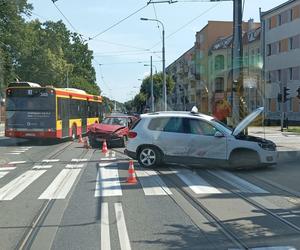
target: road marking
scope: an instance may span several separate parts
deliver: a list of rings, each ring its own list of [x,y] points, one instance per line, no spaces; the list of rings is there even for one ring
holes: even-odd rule
[[[72,159],[71,162],[84,162],[88,161],[88,159]]]
[[[119,239],[121,250],[131,250],[130,242],[129,237],[127,231],[124,214],[123,212],[122,205],[121,203],[115,203],[114,206],[115,206],[115,210],[117,225]]]
[[[27,162],[25,161],[15,161],[7,163],[12,165],[16,164],[23,164]]]
[[[52,167],[54,165],[36,165],[32,168],[35,169],[48,169]]]
[[[4,154],[13,155],[20,155],[22,153],[16,153],[8,152],[10,153],[6,153]]]
[[[112,150],[111,157],[115,158],[116,154],[114,151],[113,152]]]
[[[96,184],[95,189],[95,197],[99,197],[100,196],[104,197],[115,196],[122,196],[122,190],[120,184],[118,172],[118,168],[114,168],[118,165],[115,163],[99,163],[99,168],[97,172]]]
[[[0,167],[0,171],[13,170],[17,167]]]
[[[49,163],[52,162],[58,162],[61,160],[57,159],[45,159],[41,161],[44,162]]]
[[[81,170],[82,169],[63,169],[56,177],[53,181],[48,187],[40,196],[38,199],[65,199],[75,181]]]
[[[15,151],[11,151],[11,153],[25,153],[27,151],[25,150],[13,150]]]
[[[110,250],[111,248],[110,239],[109,222],[109,216],[108,207],[108,203],[102,203],[101,206],[101,249],[106,250]]]
[[[11,200],[14,198],[23,191],[24,191],[27,186],[28,186],[38,178],[44,173],[47,171],[45,170],[37,170],[39,171],[33,170],[29,170],[24,173],[4,186],[0,189],[0,200]]]
[[[4,172],[0,172],[0,179],[5,176],[5,175],[9,173],[8,171]]]
[[[84,166],[84,164],[68,164],[67,163],[66,168],[70,169],[83,168]]]
[[[100,158],[101,161],[109,161],[116,160],[116,158],[111,158],[113,157],[109,158]]]
[[[180,169],[182,170],[178,171],[175,172],[178,177],[196,194],[217,194],[222,193],[220,190],[212,186],[202,178],[198,175],[189,170],[185,169]]]
[[[139,182],[140,181],[144,191],[145,195],[171,195],[172,193],[167,186],[163,181],[157,174],[157,172],[150,170],[137,170],[136,173],[139,178]]]
[[[208,170],[208,172],[217,177],[228,183],[237,188],[241,191],[245,193],[260,193],[264,194],[269,193],[269,192],[259,187],[254,185],[243,179],[228,172],[222,170],[218,170],[212,171]]]
[[[21,150],[25,149],[23,150],[28,150],[32,148],[33,147],[20,147]]]

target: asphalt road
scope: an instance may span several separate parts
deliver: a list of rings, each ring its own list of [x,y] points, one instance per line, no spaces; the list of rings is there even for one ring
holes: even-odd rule
[[[138,183],[133,185],[126,182],[128,174],[128,159],[121,148],[112,150],[106,156],[98,149],[85,149],[80,142],[43,143],[24,140],[1,139],[0,144],[0,249],[167,249],[269,249],[266,247],[278,247],[273,249],[300,249],[300,208],[299,163],[288,163],[265,169],[241,171],[229,171],[218,169],[194,169],[184,166],[165,166],[155,169],[141,169],[136,162],[135,167]]]

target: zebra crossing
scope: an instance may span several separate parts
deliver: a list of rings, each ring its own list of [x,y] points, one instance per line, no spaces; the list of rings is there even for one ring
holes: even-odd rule
[[[4,154],[11,155],[20,155],[31,149],[33,147],[20,147],[17,149],[13,149],[10,151]]]
[[[45,190],[41,190],[41,194],[36,198],[40,200],[65,199],[76,182],[77,178],[86,165],[87,159],[73,159],[68,163],[66,163],[57,175],[49,183]],[[117,162],[112,161],[113,158],[106,158],[106,161],[101,161],[98,165],[95,180],[96,184],[93,193],[93,197],[108,197],[123,196],[122,188],[126,185],[125,178],[120,176],[122,169]],[[53,163],[58,161],[45,160],[40,163],[36,163],[32,168],[17,176],[9,182],[0,187],[0,201],[9,201],[19,196],[32,184],[38,181],[39,178],[53,169]],[[174,168],[167,172],[171,174],[181,182],[183,186],[189,188],[194,195],[207,194],[219,194],[226,193],[226,190],[222,190],[210,183],[202,172],[195,173],[190,170],[182,168]],[[139,181],[137,189],[141,190],[146,197],[153,196],[164,196],[173,195],[172,190],[166,183],[162,177],[157,171],[139,168],[135,171]],[[206,172],[224,181],[245,193],[250,193],[265,194],[269,192],[229,172],[221,170],[207,170]],[[0,180],[18,167],[18,165],[12,165],[12,167],[2,167],[0,170]]]

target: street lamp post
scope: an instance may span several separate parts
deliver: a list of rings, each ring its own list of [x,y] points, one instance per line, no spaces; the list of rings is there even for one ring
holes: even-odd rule
[[[145,21],[155,21],[160,23],[162,27],[162,63],[163,81],[163,91],[164,109],[166,112],[167,108],[167,95],[166,80],[165,63],[165,31],[163,23],[159,20],[158,19],[140,18],[140,20]]]
[[[153,78],[153,67],[155,67],[157,73],[157,71],[156,66],[152,64],[152,55],[150,58],[150,65],[146,64],[143,65],[146,66],[150,66],[151,83],[151,111],[153,112],[155,111],[154,102],[154,93]]]

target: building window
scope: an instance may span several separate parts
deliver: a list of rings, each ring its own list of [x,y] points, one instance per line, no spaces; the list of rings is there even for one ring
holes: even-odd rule
[[[269,30],[272,29],[272,20],[270,17],[267,21],[267,25]]]
[[[287,110],[288,112],[292,112],[293,110],[293,106],[292,108],[293,104],[293,101],[291,97],[288,101],[287,99]]]
[[[270,98],[268,98],[268,103],[267,101],[268,105],[268,110],[271,111],[271,105],[272,99]]]
[[[277,81],[280,82],[281,82],[281,70],[277,70]]]
[[[282,23],[282,17],[280,13],[278,16],[277,14],[277,24],[279,27]]]
[[[225,60],[223,55],[219,55],[215,57],[215,70],[223,70],[224,68],[224,60]]]
[[[217,77],[215,80],[215,92],[217,93],[224,92],[224,78],[222,77]]]
[[[271,44],[268,44],[267,47],[267,56],[270,56],[271,54]]]
[[[300,80],[300,67],[292,67],[294,68],[289,68],[289,80]]]

